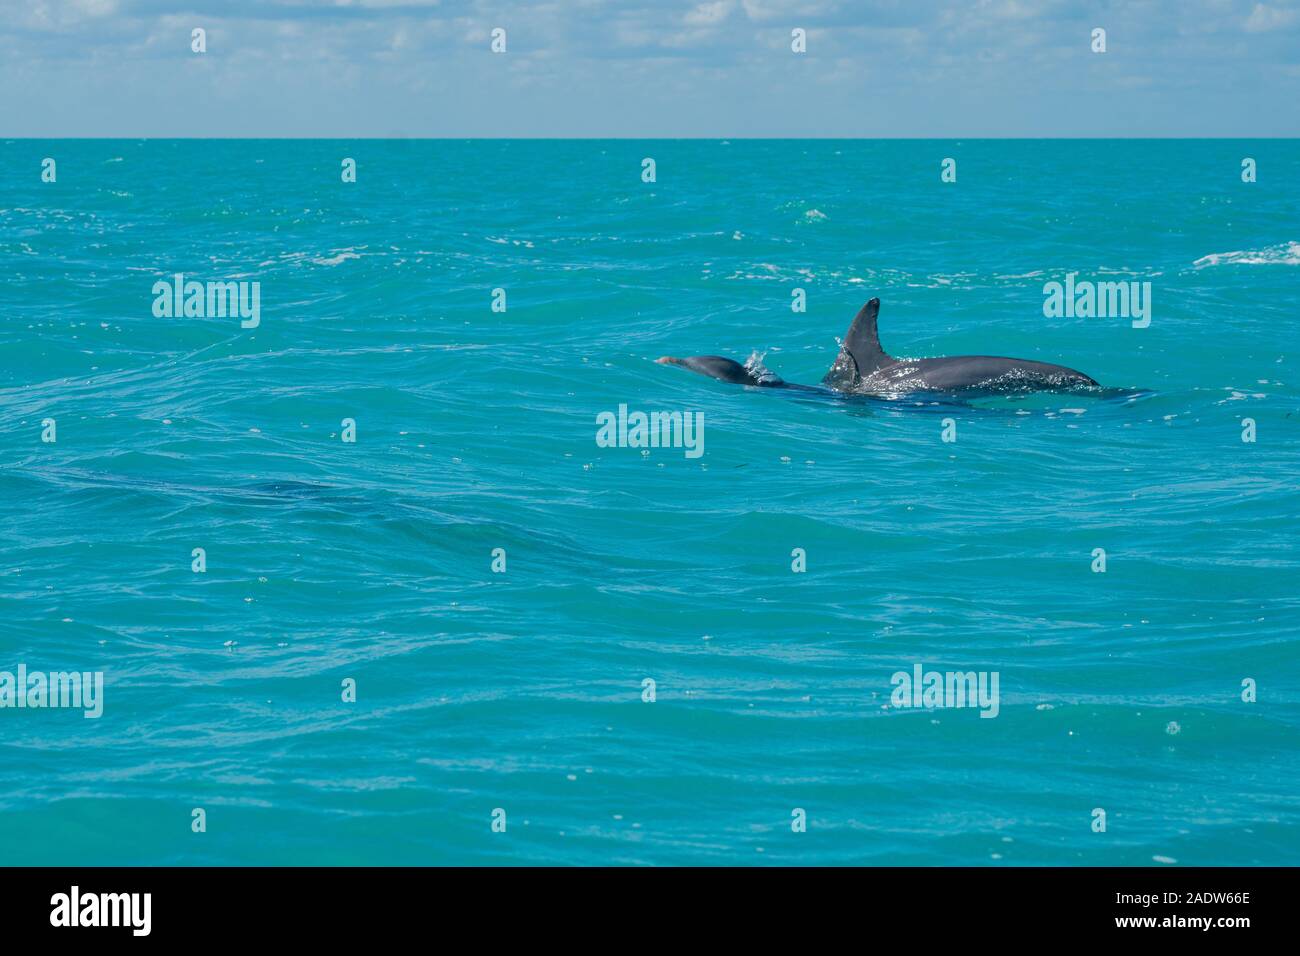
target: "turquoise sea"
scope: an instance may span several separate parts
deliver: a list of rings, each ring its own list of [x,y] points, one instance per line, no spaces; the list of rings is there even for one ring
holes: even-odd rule
[[[0,671],[103,671],[103,716],[67,709],[0,709],[0,864],[1300,864],[1300,552],[1300,151],[1297,141],[5,141],[0,163]],[[984,353],[1059,362],[1133,394],[1122,399],[1073,394],[933,404],[745,390],[654,363],[661,354],[753,355],[791,382],[819,381],[855,311],[879,295],[883,347],[902,356]],[[237,317],[155,317],[153,284],[179,273],[192,280],[260,282],[260,325],[243,329]],[[914,668],[999,674],[999,712],[893,707],[891,675]],[[619,408],[703,413],[705,451],[598,447],[596,417]],[[1120,317],[1044,317],[1043,285],[1066,278],[1152,283],[1149,328]],[[356,183],[341,182],[342,159],[356,159]],[[956,159],[957,182],[941,182],[943,159]]]

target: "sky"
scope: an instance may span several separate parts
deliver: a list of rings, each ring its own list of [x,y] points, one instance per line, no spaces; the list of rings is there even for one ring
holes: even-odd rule
[[[1114,3],[1085,0],[804,0],[583,0],[524,2],[485,0],[0,0],[0,137],[1171,137],[1300,137],[1300,0],[1123,0]],[[206,53],[191,51],[193,29],[206,32]],[[493,29],[505,30],[505,53],[491,52]],[[806,53],[791,51],[794,29],[806,31]],[[1106,53],[1092,51],[1095,28],[1106,30]]]

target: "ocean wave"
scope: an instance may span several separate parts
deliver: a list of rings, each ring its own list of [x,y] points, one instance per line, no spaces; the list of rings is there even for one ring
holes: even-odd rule
[[[310,260],[314,264],[330,266],[338,265],[347,260],[352,259],[359,259],[362,254],[348,250],[343,250],[331,257],[316,257]]]
[[[1220,265],[1300,265],[1300,242],[1291,241],[1260,250],[1213,253],[1197,259],[1192,265],[1196,268]]]

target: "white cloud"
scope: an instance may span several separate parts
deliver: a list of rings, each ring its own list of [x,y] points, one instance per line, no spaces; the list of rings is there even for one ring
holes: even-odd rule
[[[715,2],[702,3],[686,14],[685,23],[691,26],[711,26],[719,24],[729,16],[734,6],[733,0],[715,0]]]
[[[1246,32],[1253,33],[1262,33],[1285,28],[1297,22],[1300,15],[1295,9],[1282,10],[1262,4],[1256,4],[1244,25]]]

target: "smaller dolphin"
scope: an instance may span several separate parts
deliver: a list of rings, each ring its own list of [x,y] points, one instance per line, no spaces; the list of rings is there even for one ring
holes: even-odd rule
[[[822,387],[844,394],[897,394],[917,392],[933,392],[963,394],[1099,388],[1099,384],[1088,375],[1063,366],[1029,360],[989,356],[962,356],[913,359],[900,359],[889,356],[880,345],[877,328],[880,300],[873,297],[855,316],[845,336],[839,354],[822,381]],[[656,361],[661,364],[674,364],[725,382],[746,385],[816,391],[816,387],[786,382],[759,365],[742,365],[727,358],[706,355],[680,358],[665,355]]]

